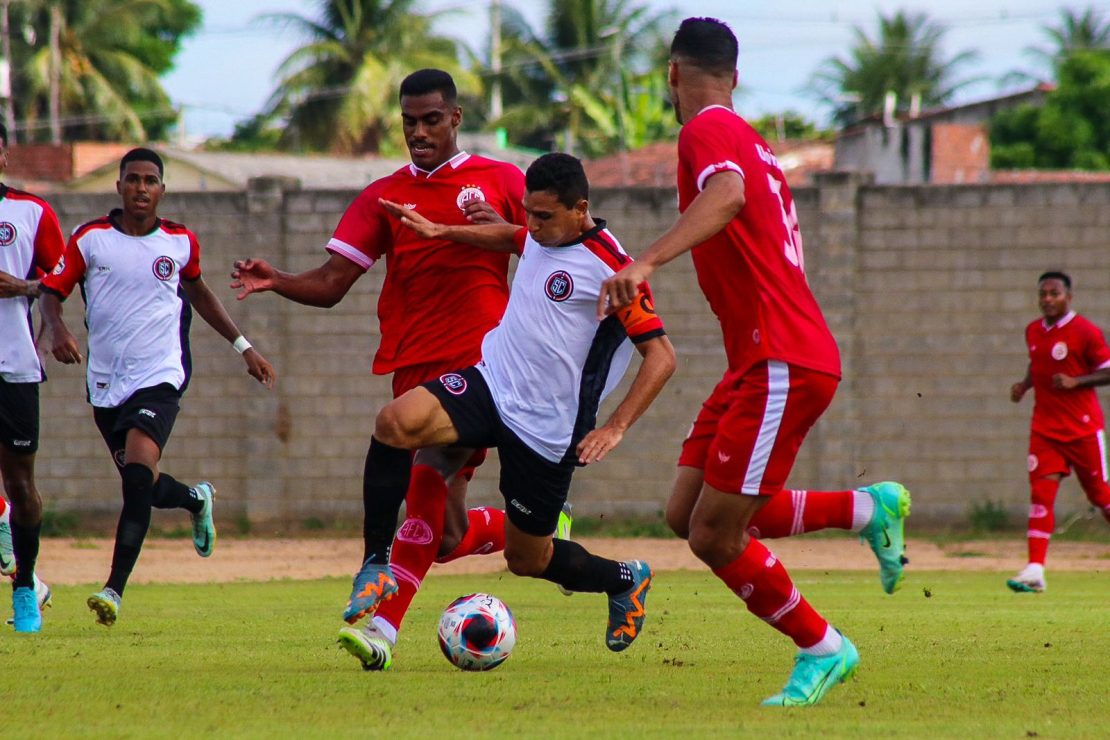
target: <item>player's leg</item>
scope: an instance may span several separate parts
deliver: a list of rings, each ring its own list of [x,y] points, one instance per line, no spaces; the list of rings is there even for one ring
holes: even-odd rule
[[[1090,504],[1098,510],[1109,523],[1110,521],[1110,485],[1108,485],[1108,476],[1106,442],[1104,433],[1101,429],[1097,434],[1072,443],[1068,450],[1069,461],[1076,473],[1076,477]]]
[[[1054,507],[1061,479],[1070,473],[1068,462],[1061,451],[1059,444],[1037,434],[1031,434],[1028,464],[1031,497],[1026,537],[1028,557],[1027,564],[1018,574],[1007,580],[1007,586],[1017,593],[1040,592],[1046,589],[1045,566],[1050,540],[1055,527]]]
[[[465,496],[468,485],[476,469],[486,458],[488,451],[481,449],[475,451],[463,468],[453,479],[449,487],[443,537],[436,563],[447,563],[468,555],[497,553],[504,549],[505,529],[505,514],[503,510],[484,506],[466,508]]]

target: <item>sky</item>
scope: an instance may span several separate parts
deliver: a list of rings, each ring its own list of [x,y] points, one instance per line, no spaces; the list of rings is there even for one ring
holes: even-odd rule
[[[815,0],[778,0],[774,2],[748,2],[744,0],[697,0],[696,13],[727,21],[740,41],[739,66],[741,93],[736,100],[738,110],[748,118],[791,109],[814,121],[827,122],[830,112],[803,91],[812,73],[830,56],[845,55],[852,45],[855,25],[874,37],[878,12],[924,12],[949,27],[942,47],[946,57],[969,49],[979,52],[978,59],[960,69],[963,76],[988,78],[961,91],[956,102],[990,97],[1005,89],[998,84],[999,78],[1016,69],[1043,72],[1023,50],[1047,43],[1042,26],[1057,23],[1064,0],[933,0],[926,2]],[[316,0],[195,0],[204,10],[204,24],[200,31],[185,41],[176,61],[176,67],[163,81],[175,105],[183,106],[188,136],[230,136],[235,123],[259,112],[274,89],[276,67],[302,40],[293,32],[280,30],[256,20],[266,13],[294,13],[315,18]],[[458,0],[418,0],[417,6],[424,11],[450,11],[435,30],[482,48],[486,45],[489,6],[487,1],[463,3]],[[544,1],[503,0],[503,5],[517,8],[537,29],[542,27]],[[656,12],[683,5],[673,0],[640,0]],[[1110,0],[1079,0],[1077,7],[1092,6],[1110,15]]]

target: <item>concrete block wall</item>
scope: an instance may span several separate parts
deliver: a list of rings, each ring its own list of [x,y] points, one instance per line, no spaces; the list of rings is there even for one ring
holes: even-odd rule
[[[1026,508],[1025,456],[1030,400],[1017,407],[1008,401],[1008,387],[1024,372],[1023,326],[1037,315],[1034,280],[1046,268],[1068,269],[1076,280],[1076,308],[1104,327],[1110,326],[1110,186],[1103,184],[988,187],[875,187],[860,175],[835,173],[796,193],[803,233],[807,274],[841,347],[845,373],[837,398],[806,441],[790,482],[796,487],[837,489],[888,478],[904,480],[915,492],[914,518],[938,524],[963,524],[973,502],[1001,502],[1020,520]],[[293,528],[310,519],[360,521],[362,461],[376,410],[390,398],[389,381],[368,372],[379,334],[375,311],[383,269],[378,265],[361,278],[342,302],[329,310],[300,306],[266,294],[237,302],[227,283],[236,258],[260,256],[289,271],[312,269],[327,259],[322,247],[355,192],[300,191],[293,181],[257,180],[241,194],[169,193],[162,214],[189,225],[201,239],[203,274],[248,337],[278,368],[278,387],[269,394],[246,375],[240,357],[199,318],[192,329],[195,373],[162,466],[183,482],[210,478],[219,489],[217,516],[224,522]],[[580,514],[615,517],[658,513],[669,492],[679,447],[700,404],[726,368],[717,323],[704,303],[689,258],[683,256],[652,279],[659,309],[679,354],[679,371],[660,398],[607,460],[578,472],[571,496]],[[83,369],[50,362],[43,392],[43,438],[37,467],[40,487],[50,509],[114,518],[119,506],[119,484],[84,401]],[[634,256],[672,223],[676,213],[674,189],[595,191],[592,206]],[[49,197],[67,230],[114,207],[116,197],[67,194]],[[471,484],[473,502],[498,503],[495,456]],[[83,342],[79,296],[66,303],[67,322]],[[1079,508],[1081,496],[1069,481],[1061,496],[1061,512]],[[154,522],[170,528],[186,522],[179,514],[159,514]]]

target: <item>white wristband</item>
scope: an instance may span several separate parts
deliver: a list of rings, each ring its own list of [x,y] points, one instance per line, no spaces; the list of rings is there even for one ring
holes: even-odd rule
[[[252,348],[252,346],[248,340],[244,336],[240,335],[233,343],[233,347],[239,354],[243,354],[247,350]]]

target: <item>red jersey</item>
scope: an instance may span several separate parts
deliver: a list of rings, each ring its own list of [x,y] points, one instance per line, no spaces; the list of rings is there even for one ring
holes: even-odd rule
[[[474,364],[480,359],[482,337],[500,321],[508,300],[507,276],[509,255],[449,241],[423,239],[384,210],[378,202],[380,197],[414,209],[431,221],[451,225],[466,225],[464,206],[474,200],[486,200],[507,221],[516,225],[526,222],[523,208],[524,174],[513,165],[461,152],[430,173],[411,164],[369,185],[346,210],[326,248],[367,269],[384,255],[387,267],[377,309],[381,336],[372,371],[383,375],[399,368],[439,361],[457,360],[461,368]]]
[[[764,140],[735,111],[719,106],[710,106],[684,125],[678,138],[678,187],[680,212],[686,210],[713,174],[731,169],[744,177],[745,205],[721,231],[691,250],[701,289],[721,324],[730,371],[743,373],[760,360],[775,359],[840,377],[839,350],[805,278],[802,244],[795,205],[776,158]]]
[[[1066,442],[1094,434],[1104,427],[1103,415],[1094,387],[1070,390],[1056,389],[1052,384],[1053,374],[1081,376],[1110,366],[1110,351],[1100,329],[1091,322],[1073,311],[1070,312],[1050,327],[1041,319],[1035,320],[1026,327],[1026,341],[1030,357],[1029,370],[1035,393],[1035,401],[1032,418],[1032,431],[1053,439]]]

